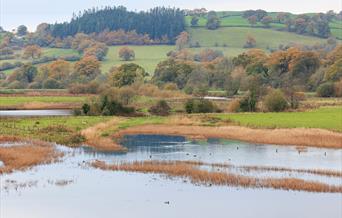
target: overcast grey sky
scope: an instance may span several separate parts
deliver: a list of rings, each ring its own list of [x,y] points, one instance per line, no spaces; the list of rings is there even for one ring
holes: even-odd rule
[[[34,30],[38,24],[43,22],[52,23],[70,20],[73,12],[94,7],[92,6],[122,5],[131,10],[145,10],[157,6],[172,6],[183,8],[197,8],[204,7],[210,10],[229,10],[233,11],[251,9],[264,9],[268,11],[287,11],[295,13],[312,12],[325,12],[329,10],[340,11],[342,7],[342,0],[52,0],[0,0],[0,25],[7,30],[11,30],[21,24],[28,26],[30,30]]]

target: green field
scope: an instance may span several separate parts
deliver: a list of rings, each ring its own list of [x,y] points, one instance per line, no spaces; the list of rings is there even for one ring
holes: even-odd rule
[[[173,46],[166,46],[162,45],[164,46],[127,46],[130,48],[134,50],[135,52],[135,60],[131,61],[137,64],[142,66],[146,71],[153,74],[155,68],[159,62],[166,59],[167,58],[166,54],[170,51],[175,49],[175,47]],[[125,63],[129,63],[131,62],[130,61],[122,61],[118,56],[119,49],[123,47],[121,46],[111,46],[109,49],[108,53],[105,60],[101,62],[101,69],[103,73],[107,73],[110,69],[111,67],[120,65]]]
[[[205,28],[187,28],[191,35],[191,39],[192,43],[199,42],[201,46],[206,47],[211,47],[218,43],[220,47],[224,44],[231,48],[237,48],[241,49],[245,43],[247,35],[251,35],[256,39],[258,48],[277,48],[281,44],[286,45],[292,43],[309,45],[313,45],[317,43],[323,43],[327,40],[314,37],[300,35],[292,33],[272,30],[273,29],[256,28],[234,27],[224,27],[216,30],[209,30]]]
[[[291,112],[269,113],[248,113],[226,114],[219,114],[214,116],[218,118],[236,123],[240,125],[252,127],[265,128],[294,128],[298,127],[311,128],[318,128],[332,130],[342,132],[342,107],[322,107],[322,108],[304,112]]]
[[[42,51],[42,57],[46,56],[47,57],[57,57],[74,56],[79,56],[78,52],[75,50],[69,49],[51,48],[43,48]],[[13,63],[18,61],[26,63],[32,61],[27,59],[17,58],[18,59],[0,60],[0,64],[5,63],[3,62]],[[21,57],[22,51],[15,53]]]
[[[19,96],[14,97],[0,97],[0,107],[3,106],[11,106],[23,104],[28,103],[81,103],[85,101],[87,97],[81,96],[39,96],[31,97],[33,96],[25,97],[21,96]]]
[[[55,142],[62,144],[68,144],[72,143],[72,139],[76,137],[79,131],[86,128],[94,125],[98,123],[104,122],[110,119],[110,117],[93,116],[89,117],[85,116],[76,117],[72,116],[66,117],[46,117],[24,118],[10,118],[0,119],[0,135],[12,135],[22,137],[28,137],[31,139],[38,139],[46,141]]]

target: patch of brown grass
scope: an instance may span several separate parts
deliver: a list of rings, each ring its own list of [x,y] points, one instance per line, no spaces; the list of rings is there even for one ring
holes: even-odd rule
[[[116,133],[114,137],[121,137],[128,134],[157,134],[180,135],[192,138],[219,138],[232,139],[256,143],[270,144],[289,145],[294,145],[315,147],[338,148],[342,148],[342,133],[333,132],[328,130],[299,128],[287,129],[254,129],[246,127],[236,126],[219,126],[215,127],[203,126],[175,125],[169,124],[167,125],[153,125],[137,126],[122,130]]]
[[[86,142],[85,143],[91,147],[95,148],[98,150],[102,151],[119,152],[123,152],[127,150],[127,149],[114,141],[111,137],[112,136],[104,136],[103,133],[111,129],[113,129],[117,128],[117,124],[122,120],[119,118],[114,118],[110,120],[110,121],[97,124],[97,125],[90,127],[81,131],[81,135],[82,135],[86,138]]]
[[[61,156],[61,153],[57,152],[54,147],[50,144],[45,142],[37,141],[24,141],[22,145],[18,145],[10,147],[0,147],[0,160],[5,164],[0,167],[0,174],[13,172],[15,170],[25,170],[36,165],[50,163],[56,160]]]
[[[123,171],[147,173],[154,173],[161,174],[172,177],[177,177],[189,179],[193,183],[197,184],[222,185],[235,186],[249,188],[268,188],[299,191],[316,192],[342,193],[342,186],[335,186],[317,182],[313,182],[294,178],[288,178],[278,179],[272,178],[262,179],[251,177],[238,175],[226,172],[219,172],[203,170],[197,167],[201,164],[200,162],[178,161],[145,161],[141,162],[125,163],[109,165],[101,161],[94,161],[91,166],[104,170]]]

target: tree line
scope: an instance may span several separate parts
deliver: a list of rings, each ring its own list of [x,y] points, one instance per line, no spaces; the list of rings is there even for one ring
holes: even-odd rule
[[[136,12],[128,11],[125,7],[121,6],[113,7],[106,7],[102,9],[93,8],[73,16],[72,20],[70,22],[58,23],[50,25],[49,26],[52,36],[57,37],[64,38],[68,36],[72,36],[80,32],[88,34],[91,33],[99,33],[106,30],[113,31],[121,29],[125,31],[130,31],[134,30],[139,34],[148,34],[153,39],[160,39],[167,36],[172,41],[181,32],[185,29],[184,18],[184,13],[181,9],[173,8],[157,7],[146,11]]]

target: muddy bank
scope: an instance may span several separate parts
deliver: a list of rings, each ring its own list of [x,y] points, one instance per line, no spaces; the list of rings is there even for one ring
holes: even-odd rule
[[[334,148],[342,148],[342,133],[339,133],[321,129],[308,129],[304,128],[282,129],[255,129],[237,126],[224,126],[216,127],[200,126],[178,125],[145,125],[143,126],[137,126],[122,130],[113,135],[114,137],[119,138],[125,135],[136,134],[154,134],[177,135],[185,136],[191,138],[197,139],[216,138],[232,139],[255,143],[289,145],[294,145],[315,147]]]
[[[119,144],[115,142],[112,138],[113,137],[104,133],[112,128],[116,128],[117,124],[122,120],[119,118],[113,118],[113,119],[107,122],[97,124],[97,125],[88,128],[81,131],[81,135],[83,135],[86,139],[85,143],[89,146],[94,148],[100,151],[115,152],[126,152],[127,150],[128,149]]]
[[[22,141],[18,138],[14,137],[8,137],[0,136],[0,142],[5,143],[16,143],[16,146],[0,146],[0,161],[2,161],[4,165],[0,167],[0,174],[6,173],[10,173],[16,170],[25,170],[37,165],[50,163],[56,161],[62,154],[56,151],[54,146],[49,143],[36,140],[28,141]]]

